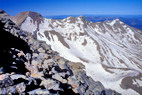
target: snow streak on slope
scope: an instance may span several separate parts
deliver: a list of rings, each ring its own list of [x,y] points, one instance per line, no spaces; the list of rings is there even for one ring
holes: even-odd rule
[[[71,61],[77,62],[81,62],[86,66],[86,70],[87,74],[93,78],[94,80],[102,82],[106,88],[110,88],[115,90],[123,94],[128,95],[136,95],[142,93],[141,89],[142,87],[142,78],[141,80],[142,74],[142,35],[139,30],[133,28],[125,24],[118,19],[111,21],[109,21],[93,23],[85,21],[82,17],[78,17],[76,18],[72,17],[68,17],[68,18],[62,20],[44,19],[38,26],[37,33],[37,38],[40,40],[46,41],[47,44],[51,45],[52,49],[60,53],[60,55]],[[25,23],[29,23],[28,19],[26,19],[23,24]],[[127,84],[127,81],[131,83]],[[31,31],[25,28],[26,29],[28,30],[25,31]]]
[[[37,22],[34,23],[33,19],[30,18],[32,17],[27,17],[26,22],[27,23],[24,23],[21,25],[21,29],[24,31],[29,30],[33,35],[34,30],[35,32],[37,28]],[[25,29],[25,27],[26,27],[26,28]]]

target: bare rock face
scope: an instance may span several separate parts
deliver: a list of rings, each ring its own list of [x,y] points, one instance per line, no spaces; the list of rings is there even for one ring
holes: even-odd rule
[[[117,92],[110,90],[105,89],[103,85],[99,82],[94,81],[94,80],[87,76],[85,71],[84,70],[83,71],[84,67],[81,63],[74,63],[67,60],[59,56],[59,54],[51,49],[45,42],[41,42],[36,40],[31,34],[20,30],[10,19],[6,18],[2,15],[6,13],[0,10],[0,33],[1,31],[0,40],[2,45],[0,48],[0,94],[32,94],[61,95],[115,95],[119,95]],[[36,17],[36,16],[40,16],[38,15],[33,15],[36,13],[32,13],[28,12],[29,13],[22,13],[24,14]],[[19,14],[19,18],[23,19],[24,17],[22,18]],[[19,23],[24,20],[21,20]]]
[[[11,18],[13,22],[14,20],[14,24],[15,22],[19,27],[22,23],[23,22],[24,22],[27,17],[30,17],[34,19],[35,22],[36,20],[39,24],[41,22],[43,18],[42,17],[41,15],[35,12],[28,11],[24,12],[18,14],[14,17],[13,15],[13,17],[11,16],[10,20]]]

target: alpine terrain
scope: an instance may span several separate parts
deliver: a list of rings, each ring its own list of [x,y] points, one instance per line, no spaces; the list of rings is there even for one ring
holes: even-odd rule
[[[53,80],[50,79],[51,83],[58,82],[55,88],[49,87],[55,90],[61,90],[60,94],[62,95],[61,92],[65,89],[62,83],[63,83],[74,88],[72,92],[77,93],[84,95],[113,95],[112,93],[117,94],[117,92],[123,95],[142,95],[142,31],[135,28],[129,26],[118,19],[108,21],[100,22],[95,23],[87,21],[82,17],[69,17],[60,20],[54,19],[43,18],[40,14],[33,12],[27,11],[29,12],[24,12],[20,13],[15,16],[8,16],[16,25],[17,28],[18,26],[22,32],[26,34],[26,33],[32,35],[28,38],[32,38],[36,43],[32,42],[28,39],[28,43],[32,48],[30,52],[38,53],[40,54],[31,54],[39,60],[33,60],[35,64],[32,64],[31,68],[35,68],[37,66],[41,66],[42,61],[47,58],[41,58],[46,54],[43,49],[42,45],[37,46],[39,49],[35,48],[36,46],[38,44],[46,42],[47,46],[48,45],[52,47],[50,48],[60,54],[58,56],[64,57],[60,59],[68,60],[70,61],[65,62],[67,66],[63,71],[55,68],[63,64],[58,61],[61,61],[56,59],[57,63],[53,65],[53,70],[47,72],[52,75]],[[80,67],[80,69],[76,71],[72,71],[74,76],[74,80],[82,75],[82,77],[76,80],[75,82],[86,85],[87,84],[86,88],[82,88],[81,85],[72,85],[72,83],[66,82],[66,78],[73,77],[66,71],[70,71],[69,67],[71,63],[75,65],[75,67],[82,64],[86,67]],[[38,79],[42,80],[42,85],[46,88],[50,86],[45,86],[48,81],[45,78],[41,77],[43,73],[36,75],[34,73],[38,72],[37,68],[35,72],[31,70],[30,73],[31,78],[36,76],[36,79],[32,79],[34,80]],[[100,84],[104,85],[104,88],[98,91],[99,94],[96,94],[96,89],[92,88],[93,85],[94,87],[97,80]],[[43,64],[45,64],[40,71],[47,71],[45,70],[46,63],[50,63],[47,57],[48,61]],[[25,65],[30,71],[30,67],[27,62]],[[21,53],[20,48],[17,48],[20,50],[11,49]],[[93,80],[86,79],[89,75]],[[80,73],[85,71],[87,75]],[[55,57],[55,53],[52,56],[51,58]],[[26,81],[29,79],[24,77]],[[94,81],[91,86],[91,81]],[[91,93],[84,93],[88,91],[87,90]],[[28,52],[23,50],[24,53]],[[90,81],[90,84],[86,83]],[[107,90],[111,88],[113,90]],[[61,73],[54,73],[59,72]],[[58,79],[57,77],[58,74]],[[37,89],[40,90],[42,89]],[[31,93],[33,92],[28,92]]]
[[[89,76],[93,78],[95,81],[99,81],[107,88],[115,90],[124,95],[138,95],[142,94],[142,31],[129,26],[118,19],[108,21],[100,22],[93,23],[88,21],[85,21],[83,17],[68,17],[62,20],[50,19],[43,18],[40,14],[33,12],[23,12],[11,18],[23,31],[30,32],[36,38],[40,41],[44,41],[47,43],[46,44],[50,45],[53,50],[57,51],[60,55],[61,56],[73,62],[80,62],[84,64],[85,66],[85,70]]]
[[[40,41],[44,41],[49,45],[50,45],[52,49],[56,51],[64,58],[74,62],[80,62],[84,64],[85,66],[85,70],[89,76],[93,78],[95,81],[99,81],[107,88],[109,88],[117,91],[123,94],[128,95],[134,95],[141,94],[142,92],[142,36],[142,31],[139,30],[129,26],[124,23],[118,19],[117,19],[110,21],[98,22],[94,23],[86,21],[85,21],[83,17],[68,17],[64,19],[61,20],[49,19],[44,18],[38,14],[33,12],[23,12],[11,18],[23,31],[29,32]]]
[[[57,52],[52,50],[49,45],[46,44],[45,41],[38,41],[35,36],[31,35],[36,33],[35,31],[31,33],[34,28],[34,26],[30,31],[30,32],[23,31],[17,26],[20,26],[20,23],[16,25],[15,23],[10,20],[11,17],[6,13],[2,10],[0,10],[0,44],[1,42],[0,51],[0,94],[3,95],[8,95],[6,94],[15,95],[19,94],[26,95],[115,95],[121,95],[115,91],[110,89],[106,89],[101,82],[97,81],[95,81],[90,77],[86,76],[85,68],[83,64],[79,62],[72,62],[60,56]],[[17,21],[23,23],[27,16],[33,16],[34,20],[36,20],[32,23],[37,23],[37,22],[41,23],[41,19],[44,19],[42,18],[37,18],[40,16],[36,14],[38,13],[29,12],[25,12]],[[33,26],[27,26],[24,28],[28,28]]]

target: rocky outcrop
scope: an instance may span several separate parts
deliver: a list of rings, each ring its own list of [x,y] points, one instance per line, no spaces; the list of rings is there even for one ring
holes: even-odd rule
[[[51,49],[45,42],[37,41],[30,33],[22,31],[7,17],[2,15],[6,13],[2,11],[0,11],[0,33],[1,31],[0,40],[1,44],[0,51],[0,94],[43,94],[50,95],[54,94],[59,95],[118,95],[120,94],[116,92],[111,90],[105,89],[103,85],[100,82],[92,80],[91,78],[87,76],[84,70],[86,68],[80,63],[74,63],[67,60],[59,56],[59,54]]]

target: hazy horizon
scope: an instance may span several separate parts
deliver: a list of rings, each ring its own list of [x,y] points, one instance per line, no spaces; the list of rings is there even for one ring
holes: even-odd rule
[[[45,15],[44,17],[48,16],[46,17],[50,16],[48,17],[53,16],[142,16],[142,14],[125,14],[127,15],[121,14],[78,14],[74,15],[70,14],[66,15],[65,14],[63,15]]]

